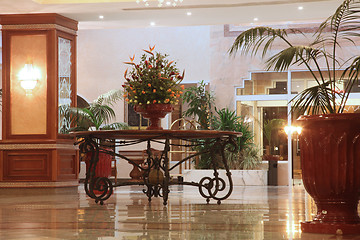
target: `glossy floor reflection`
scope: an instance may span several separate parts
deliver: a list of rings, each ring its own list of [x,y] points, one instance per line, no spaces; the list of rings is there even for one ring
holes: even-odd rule
[[[189,186],[176,186],[171,188],[168,206],[163,207],[161,199],[154,198],[150,205],[140,186],[116,188],[115,193],[103,206],[97,204],[86,196],[83,187],[76,189],[69,189],[43,190],[29,189],[20,191],[13,189],[2,189],[0,201],[0,239],[32,239],[36,240],[49,239],[99,239],[103,240],[122,239],[126,240],[135,239],[139,240],[148,239],[158,240],[167,239],[213,240],[224,239],[312,239],[360,239],[360,236],[345,236],[306,234],[300,232],[300,222],[311,219],[315,209],[314,205],[301,186],[291,187],[235,187],[234,191],[230,198],[218,205],[214,202],[207,204],[198,192],[197,188]]]

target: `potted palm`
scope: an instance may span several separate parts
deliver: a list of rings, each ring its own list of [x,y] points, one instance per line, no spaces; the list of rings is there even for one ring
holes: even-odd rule
[[[302,175],[305,188],[315,201],[317,208],[317,214],[313,221],[301,223],[302,232],[349,234],[360,234],[360,220],[357,209],[360,192],[360,114],[354,113],[344,113],[351,90],[358,81],[360,66],[360,55],[343,60],[340,51],[342,45],[348,43],[354,44],[359,38],[360,1],[346,0],[336,9],[334,14],[324,21],[318,28],[311,43],[307,45],[293,45],[289,37],[290,33],[302,32],[297,30],[287,29],[275,29],[268,27],[255,27],[241,33],[235,40],[229,51],[231,55],[239,51],[246,53],[250,51],[255,55],[262,45],[262,56],[267,56],[273,45],[278,39],[288,46],[266,60],[267,70],[284,71],[294,65],[302,65],[308,70],[317,84],[302,91],[292,101],[292,113],[311,114],[312,115],[303,115],[298,119],[302,124],[303,130],[300,136],[301,159]]]
[[[101,130],[108,130],[125,129],[127,128],[127,124],[120,122],[111,123],[111,121],[115,116],[115,112],[112,107],[114,103],[123,98],[123,92],[120,90],[113,90],[101,95],[87,107],[83,108],[78,108],[76,107],[67,109],[65,115],[69,118],[71,122],[73,127],[67,130],[67,132],[76,131]],[[99,160],[96,168],[95,177],[109,177],[111,174],[111,164],[112,156],[100,151],[99,154]],[[80,144],[81,158],[83,158],[86,163],[88,170],[90,160],[92,156],[92,152],[88,152],[85,145]],[[89,177],[90,171],[87,171],[87,178]],[[106,143],[102,143],[105,145],[110,145],[112,144]]]
[[[119,122],[111,123],[111,121],[115,116],[115,112],[113,108],[112,109],[113,104],[123,98],[123,92],[117,89],[115,90],[111,90],[108,92],[99,96],[97,99],[90,103],[88,107],[82,108],[69,108],[67,113],[72,123],[73,127],[67,130],[67,132],[74,131],[100,130],[109,130],[122,129],[128,126],[124,123]]]

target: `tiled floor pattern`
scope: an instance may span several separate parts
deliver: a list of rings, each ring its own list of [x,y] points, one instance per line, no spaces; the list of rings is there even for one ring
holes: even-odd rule
[[[305,192],[302,186],[297,186],[290,188],[285,186],[273,187],[250,186],[246,187],[235,187],[232,195],[219,206],[212,200],[209,205],[199,194],[197,188],[189,186],[172,186],[168,205],[163,207],[161,199],[155,198],[150,204],[142,191],[143,187],[139,186],[131,186],[116,188],[114,195],[103,205],[99,205],[85,195],[84,189],[81,185],[79,188],[50,190],[46,189],[2,189],[0,195],[0,240],[16,239],[27,240],[83,239],[90,240],[111,240],[115,239],[128,240],[163,240],[167,239],[196,240],[267,239],[306,239],[310,240],[327,239],[360,239],[360,236],[341,236],[300,233],[300,222],[311,219],[315,210],[313,202]]]

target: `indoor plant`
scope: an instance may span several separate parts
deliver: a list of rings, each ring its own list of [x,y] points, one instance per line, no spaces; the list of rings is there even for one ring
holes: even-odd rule
[[[302,123],[303,130],[300,136],[301,162],[303,181],[305,188],[314,199],[317,206],[317,214],[313,221],[302,223],[302,232],[309,232],[347,234],[360,233],[360,220],[357,210],[358,201],[360,196],[360,143],[358,139],[360,134],[360,114],[337,114],[344,112],[349,95],[355,83],[357,83],[360,69],[360,57],[356,56],[343,60],[339,50],[342,45],[349,42],[354,43],[359,38],[360,1],[345,0],[332,15],[320,25],[310,45],[293,45],[288,35],[301,31],[289,29],[275,29],[268,27],[255,27],[243,32],[237,37],[230,50],[231,55],[239,50],[247,54],[251,50],[255,55],[262,46],[262,57],[265,57],[277,39],[285,43],[287,47],[269,58],[266,62],[268,70],[284,71],[293,65],[302,65],[310,72],[317,84],[313,87],[305,89],[292,100],[292,112],[321,115],[303,116],[299,119]]]
[[[125,80],[125,84],[123,85],[125,93],[124,96],[126,101],[134,105],[134,110],[150,120],[150,126],[146,129],[162,129],[159,123],[160,118],[165,117],[167,113],[173,110],[172,104],[177,104],[184,88],[184,86],[179,86],[184,77],[184,70],[181,76],[175,61],[170,61],[167,59],[168,55],[157,52],[153,52],[155,46],[153,47],[149,47],[149,50],[143,50],[146,52],[142,55],[139,63],[134,63],[135,56],[130,57],[130,62],[125,62],[133,67],[130,71],[126,70],[124,76]]]
[[[273,119],[264,121],[263,130],[263,134],[269,144],[265,146],[265,152],[264,157],[263,155],[264,160],[278,160],[280,159],[280,155],[274,155],[274,151],[275,145],[273,142],[273,138],[274,138],[273,134],[277,132],[282,130],[286,124],[286,121],[283,119],[279,119],[275,118]]]
[[[228,168],[231,169],[232,180],[234,185],[266,185],[267,175],[267,170],[262,169],[261,166],[262,161],[259,150],[253,143],[253,132],[252,132],[249,124],[242,117],[236,116],[236,112],[228,109],[227,107],[219,110],[215,109],[216,113],[213,117],[211,127],[216,130],[241,132],[243,136],[235,138],[236,146],[221,146],[225,147],[224,152]],[[223,179],[226,176],[226,167],[224,165],[220,155],[211,156],[209,149],[219,146],[215,144],[210,144],[205,146],[199,146],[195,149],[198,151],[205,151],[205,153],[200,155],[200,158],[195,170],[184,170],[184,177],[185,181],[198,181],[200,176],[210,175],[214,164],[215,164],[217,168],[225,168],[217,171]]]
[[[251,163],[244,164],[242,161],[242,156],[249,156],[250,153],[254,153],[254,151],[250,151],[247,150],[247,153],[241,153],[242,149],[250,148],[253,138],[253,134],[248,125],[242,117],[237,117],[236,112],[225,108],[219,110],[214,107],[215,97],[212,92],[207,90],[204,81],[200,81],[197,86],[187,88],[182,98],[184,102],[188,104],[188,109],[181,114],[185,117],[192,117],[196,119],[200,126],[200,128],[205,130],[211,129],[227,131],[232,131],[243,132],[242,136],[237,138],[237,148],[235,152],[229,151],[225,151],[230,168],[236,169],[245,168],[242,166],[251,166]],[[211,159],[208,153],[200,155],[200,159],[196,167],[200,169],[211,169]],[[210,144],[205,146],[198,146],[198,151],[204,151],[204,148],[212,148]],[[255,167],[260,162],[255,158],[247,158],[250,159],[256,159],[253,163]],[[215,108],[215,115],[213,112],[212,108]],[[221,160],[217,163],[220,164]]]
[[[237,149],[225,149],[225,155],[230,168],[235,169],[255,169],[261,162],[261,158],[258,153],[256,154],[255,148],[253,144],[253,133],[250,128],[249,124],[245,122],[243,118],[239,116],[237,116],[235,111],[232,111],[227,108],[219,109],[215,109],[216,113],[212,121],[212,127],[216,130],[241,132],[242,136],[237,138],[236,141]]]
[[[210,122],[213,114],[212,109],[214,105],[215,98],[212,92],[206,90],[206,85],[202,79],[197,85],[186,89],[185,93],[183,94],[182,99],[184,103],[188,103],[188,109],[181,114],[185,117],[194,117],[200,125],[200,129],[210,129]]]
[[[225,149],[225,156],[228,166],[232,171],[233,181],[235,185],[264,185],[266,181],[266,170],[259,169],[261,162],[259,151],[252,142],[253,138],[253,134],[248,123],[246,123],[242,117],[236,116],[236,112],[225,108],[218,110],[214,107],[215,99],[213,93],[207,90],[204,81],[200,81],[197,86],[187,88],[183,96],[183,101],[188,104],[187,110],[181,114],[185,117],[192,117],[198,121],[200,129],[213,129],[227,131],[235,131],[240,132],[244,135],[236,139],[237,149]],[[213,163],[208,149],[215,147],[211,144],[199,144],[194,150],[205,153],[201,154],[196,166],[197,170],[184,170],[184,179],[187,181],[198,181],[200,176],[211,174]],[[223,164],[220,158],[215,158],[217,167],[224,168]],[[219,170],[219,173],[225,178],[225,170]],[[213,108],[215,108],[215,113],[213,113]],[[197,140],[201,142],[205,140]]]
[[[112,107],[112,105],[123,97],[123,92],[118,89],[116,90],[112,90],[106,93],[101,95],[86,108],[76,108],[78,107],[69,108],[65,111],[70,120],[73,127],[67,130],[67,132],[76,131],[101,130],[109,130],[126,129],[128,128],[126,123],[119,122],[111,123],[111,119],[115,118],[115,112]],[[111,175],[111,164],[112,156],[101,151],[99,153],[99,160],[96,168],[95,177],[107,177]],[[84,144],[80,144],[79,146],[81,153],[80,157],[83,158],[87,165],[88,170],[90,160],[92,156],[92,151],[88,152]],[[112,147],[110,143],[105,142],[101,144],[107,147]],[[90,173],[87,171],[87,175]]]
[[[127,128],[127,124],[119,122],[111,123],[111,121],[115,116],[115,111],[111,106],[123,97],[123,92],[118,89],[114,90],[111,90],[108,92],[99,96],[97,99],[90,103],[88,107],[84,108],[73,107],[66,110],[67,111],[66,115],[69,117],[73,127],[66,130],[67,132],[74,131],[100,130],[111,130],[122,129]]]

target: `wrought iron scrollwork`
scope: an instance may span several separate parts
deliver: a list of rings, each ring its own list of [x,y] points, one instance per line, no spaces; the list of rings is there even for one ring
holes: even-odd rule
[[[208,204],[211,199],[217,200],[217,203],[220,204],[222,200],[227,199],[231,194],[233,190],[233,184],[230,171],[227,162],[225,155],[225,149],[228,144],[232,149],[236,149],[236,142],[231,138],[226,139],[217,139],[210,151],[211,152],[211,156],[214,173],[213,172],[214,177],[212,178],[207,176],[202,178],[199,183],[199,191],[202,196],[207,199],[206,200]],[[216,158],[219,156],[226,171],[228,187],[225,180],[219,176],[219,171],[218,173],[217,166],[218,162]],[[224,192],[224,193],[221,197],[219,193],[221,193]]]
[[[227,136],[210,139],[203,141],[191,140],[184,138],[175,138],[174,136],[162,135],[156,136],[148,139],[128,140],[114,140],[115,147],[134,145],[145,142],[147,143],[146,152],[146,159],[144,163],[140,164],[136,163],[127,157],[117,153],[113,150],[109,150],[105,145],[101,145],[99,139],[92,138],[90,134],[78,141],[81,154],[87,154],[88,159],[86,177],[84,185],[87,195],[95,200],[95,202],[101,204],[112,195],[114,187],[129,185],[145,185],[143,191],[148,198],[149,202],[155,197],[163,197],[163,205],[166,205],[170,191],[169,187],[176,184],[196,186],[198,187],[200,195],[205,198],[208,203],[211,199],[216,200],[219,205],[222,200],[229,198],[233,190],[233,184],[230,172],[225,155],[225,151],[236,151],[236,145],[235,136]],[[103,153],[118,157],[138,167],[142,173],[141,182],[135,182],[113,183],[108,177],[100,176],[96,176],[96,170],[99,160],[99,153]],[[198,182],[180,182],[172,181],[169,172],[184,162],[205,153],[210,154],[213,170],[213,176],[205,176]],[[170,168],[169,155],[171,146],[180,146],[190,148],[197,146],[203,146],[206,145],[211,145],[204,151],[197,152],[184,158]],[[170,139],[179,139],[184,140],[188,143],[181,145],[170,142]],[[163,150],[153,150],[151,144],[154,143],[163,145]],[[218,170],[220,167],[225,169],[226,173],[226,177],[221,177]]]
[[[84,185],[85,191],[87,195],[94,199],[96,203],[100,203],[102,206],[104,201],[108,199],[113,193],[113,185],[111,181],[106,177],[96,176],[95,171],[97,165],[99,161],[99,153],[102,152],[99,147],[98,143],[92,139],[85,138],[81,140],[79,144],[80,154],[86,158],[87,164],[86,179],[85,177]]]

